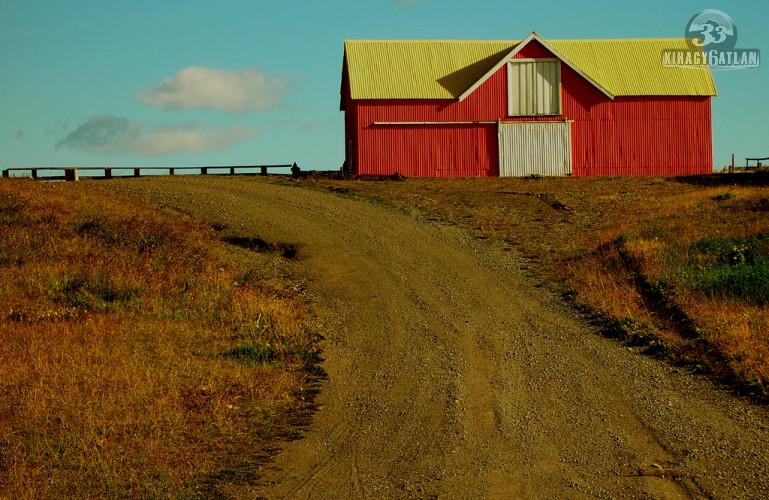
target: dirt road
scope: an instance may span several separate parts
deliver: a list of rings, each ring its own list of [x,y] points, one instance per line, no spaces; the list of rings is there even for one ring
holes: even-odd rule
[[[243,235],[299,245],[297,266],[310,277],[314,307],[326,329],[323,366],[329,376],[319,397],[320,408],[305,438],[289,443],[264,472],[263,484],[230,492],[237,498],[383,498],[402,497],[483,498],[769,498],[769,412],[713,387],[709,382],[644,356],[599,335],[556,297],[535,285],[513,253],[495,250],[451,227],[420,221],[409,215],[347,196],[244,178],[178,177],[114,182],[115,188],[144,194],[161,203],[226,224]]]

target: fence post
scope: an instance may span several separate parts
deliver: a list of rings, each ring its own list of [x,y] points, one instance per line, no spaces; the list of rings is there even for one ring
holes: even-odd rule
[[[267,175],[267,167],[265,166],[261,166],[260,169],[260,175],[265,176]]]
[[[201,167],[201,175],[207,175],[208,172],[208,168],[206,167]]]
[[[169,170],[169,174],[170,176],[174,176],[175,174],[175,169],[174,167],[170,167]]]
[[[10,170],[6,169],[5,168],[2,172],[2,177],[5,178],[9,178],[10,176]]]
[[[141,175],[141,168],[134,168],[134,177],[140,177]]]
[[[79,181],[79,176],[78,169],[76,168],[68,168],[64,170],[65,174],[65,181],[71,182],[75,182]]]
[[[105,167],[104,170],[104,175],[105,179],[112,179],[112,169],[109,167]]]
[[[36,180],[38,179],[38,173],[37,169],[33,168],[32,170],[31,168],[31,174],[33,179]]]

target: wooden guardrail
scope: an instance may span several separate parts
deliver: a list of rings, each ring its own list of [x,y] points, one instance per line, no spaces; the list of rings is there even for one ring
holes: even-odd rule
[[[245,172],[245,170],[259,170],[259,175],[267,175],[269,169],[290,169],[292,174],[297,175],[300,170],[296,163],[291,164],[259,165],[219,166],[185,167],[32,167],[26,168],[22,167],[10,168],[2,170],[2,178],[11,178],[11,172],[29,172],[32,179],[77,181],[81,176],[94,179],[109,179],[125,177],[141,177],[145,175],[163,175],[155,173],[148,173],[148,171],[167,171],[169,175],[174,175],[179,171],[197,171],[201,175],[256,175],[252,172]],[[132,173],[127,175],[117,175],[115,171],[127,171]],[[100,175],[82,175],[93,171],[102,173]],[[52,175],[41,175],[46,172],[54,173]]]

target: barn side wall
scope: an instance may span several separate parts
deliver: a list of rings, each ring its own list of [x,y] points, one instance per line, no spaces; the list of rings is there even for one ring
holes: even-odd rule
[[[711,173],[713,169],[711,100],[710,96],[649,96],[608,98],[570,68],[562,66],[562,107],[565,118],[572,120],[572,167],[574,176],[657,175],[686,175]]]
[[[354,171],[360,175],[388,175],[396,173],[407,176],[430,177],[485,177],[498,175],[497,126],[495,122],[506,113],[506,77],[504,72],[497,72],[464,101],[446,100],[359,100],[353,105],[357,132],[355,166]],[[375,123],[396,122],[455,122],[447,125],[422,124],[406,125],[384,125]],[[460,123],[456,122],[489,122],[485,123]],[[353,106],[347,104],[345,110]]]

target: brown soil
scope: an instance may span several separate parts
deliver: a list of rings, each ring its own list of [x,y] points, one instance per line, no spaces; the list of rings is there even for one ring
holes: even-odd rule
[[[527,274],[515,252],[498,250],[453,227],[419,221],[403,213],[346,196],[256,179],[203,177],[175,177],[111,182],[113,188],[138,194],[228,228],[239,236],[295,249],[295,268],[310,278],[309,292],[325,334],[323,367],[328,375],[318,399],[319,409],[303,438],[290,442],[263,471],[260,485],[234,487],[227,493],[241,498],[386,498],[390,497],[497,498],[706,498],[766,498],[769,494],[769,411],[714,387],[712,383],[650,358],[596,334],[597,330]]]

